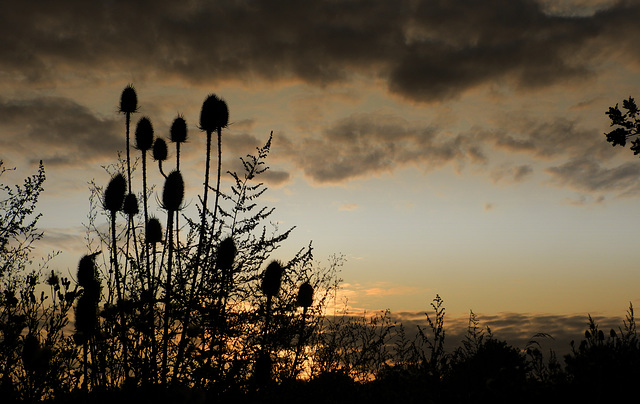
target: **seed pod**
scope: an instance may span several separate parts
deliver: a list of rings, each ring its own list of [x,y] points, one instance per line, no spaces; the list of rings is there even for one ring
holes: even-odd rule
[[[119,173],[111,179],[104,193],[104,208],[109,211],[113,213],[121,210],[123,203],[127,186],[126,180],[123,175]]]
[[[169,211],[179,211],[184,197],[184,184],[182,176],[179,171],[172,171],[167,177],[163,190],[163,207]]]
[[[137,110],[137,96],[134,88],[130,83],[123,91],[121,96],[120,105],[120,112],[125,113],[135,113]]]
[[[178,143],[182,143],[186,142],[187,138],[187,127],[185,119],[182,116],[178,115],[173,122],[170,131],[170,138],[171,142]]]
[[[167,145],[165,140],[161,138],[157,138],[154,143],[153,146],[153,159],[156,161],[165,161],[167,158],[168,152]]]
[[[52,270],[49,276],[46,281],[46,284],[50,286],[55,287],[59,286],[59,282],[60,280],[57,274]]]
[[[84,288],[90,287],[92,283],[96,282],[97,278],[97,270],[95,264],[95,253],[90,255],[86,255],[81,258],[78,265],[77,280],[79,285]]]
[[[273,297],[277,295],[279,291],[281,285],[281,281],[283,273],[283,269],[281,264],[278,260],[273,260],[267,267],[263,275],[262,290],[266,296]]]
[[[131,193],[126,195],[123,206],[123,212],[127,215],[131,217],[136,215],[139,211],[137,198],[135,194]]]
[[[153,142],[154,131],[151,122],[147,117],[143,117],[138,121],[135,133],[136,148],[144,152],[152,148]]]
[[[162,241],[162,227],[160,221],[156,218],[150,218],[146,225],[145,234],[145,239],[146,243],[157,243]]]
[[[297,297],[297,305],[300,307],[306,308],[310,307],[313,303],[313,298],[314,290],[312,286],[311,286],[309,282],[305,282],[300,285]]]
[[[200,129],[208,132],[212,132],[217,129],[226,127],[228,123],[229,114],[226,102],[218,97],[214,94],[210,94],[203,103],[200,118]]]
[[[237,251],[235,244],[232,237],[226,237],[220,244],[218,248],[216,259],[216,268],[221,269],[231,269],[236,255]]]

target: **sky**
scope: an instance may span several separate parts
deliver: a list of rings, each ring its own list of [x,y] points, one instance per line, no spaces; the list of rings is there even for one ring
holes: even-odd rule
[[[272,218],[280,228],[297,227],[278,253],[284,260],[312,241],[318,265],[325,265],[333,254],[344,256],[342,294],[351,309],[370,310],[389,309],[406,317],[429,308],[429,302],[439,293],[453,319],[473,311],[490,319],[515,319],[544,328],[592,315],[623,317],[629,303],[640,304],[640,250],[636,245],[640,224],[640,160],[627,148],[612,148],[603,134],[611,129],[605,111],[630,96],[640,96],[640,2],[600,0],[456,0],[354,0],[136,1],[11,1],[0,6],[0,159],[18,170],[10,175],[16,182],[34,172],[42,159],[48,178],[39,204],[45,236],[39,251],[61,250],[53,264],[63,273],[73,273],[78,259],[86,253],[84,228],[89,210],[89,182],[106,185],[110,177],[103,167],[115,162],[124,147],[124,117],[117,112],[120,95],[127,83],[135,85],[141,110],[132,119],[149,116],[157,135],[167,137],[175,115],[182,113],[189,127],[189,142],[182,151],[188,202],[195,205],[204,167],[205,135],[196,127],[204,98],[212,92],[227,100],[231,124],[223,133],[223,170],[238,170],[239,158],[265,143],[272,130],[274,138],[264,180],[269,188],[260,202],[276,208]]]

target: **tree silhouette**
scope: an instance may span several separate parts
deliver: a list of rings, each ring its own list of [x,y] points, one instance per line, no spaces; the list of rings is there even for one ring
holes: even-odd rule
[[[628,140],[632,140],[630,148],[636,155],[640,154],[640,140],[638,136],[640,133],[640,112],[633,98],[629,97],[627,100],[623,100],[623,106],[624,114],[620,109],[618,103],[614,107],[610,107],[606,114],[610,119],[613,130],[605,134],[607,141],[614,146],[618,145],[625,147]]]

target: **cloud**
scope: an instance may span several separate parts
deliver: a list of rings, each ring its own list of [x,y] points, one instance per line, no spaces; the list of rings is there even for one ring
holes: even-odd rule
[[[533,169],[530,165],[526,164],[524,165],[513,166],[507,165],[502,165],[493,169],[490,175],[493,181],[497,183],[504,181],[510,183],[518,183],[522,182],[533,173]]]
[[[595,129],[583,129],[577,121],[564,118],[553,118],[549,121],[540,121],[524,115],[517,118],[504,119],[495,130],[483,133],[484,137],[498,148],[510,152],[516,152],[527,153],[542,159],[549,159],[567,155],[577,156],[586,154],[603,158],[610,157],[610,147],[604,141],[604,137]]]
[[[307,176],[320,183],[333,183],[370,175],[375,175],[391,171],[399,167],[413,164],[426,171],[434,169],[454,161],[459,162],[468,160],[474,162],[484,162],[484,157],[479,145],[459,135],[445,135],[433,126],[421,126],[395,116],[373,113],[357,113],[333,123],[318,136],[309,136],[295,143],[288,139],[281,139],[285,153],[298,168],[302,169]]]
[[[548,4],[529,0],[489,1],[460,0],[455,2],[400,0],[332,2],[320,0],[294,1],[213,2],[198,0],[178,4],[168,1],[97,1],[90,4],[77,0],[54,4],[12,2],[0,16],[0,33],[4,45],[0,50],[0,68],[3,78],[16,82],[54,85],[63,83],[72,74],[99,81],[110,71],[138,72],[141,77],[178,77],[193,83],[210,83],[225,79],[248,80],[298,80],[319,85],[343,82],[359,75],[383,80],[391,91],[412,100],[428,102],[458,96],[469,89],[485,83],[501,81],[518,88],[534,88],[583,79],[596,73],[595,61],[614,56],[640,60],[640,54],[634,40],[639,30],[640,5],[634,2],[597,3],[586,16],[573,13],[582,3],[566,6],[560,11],[551,9]]]
[[[624,196],[633,195],[637,195],[640,191],[640,184],[638,184],[638,178],[640,174],[640,165],[635,162],[629,162],[621,164],[611,168],[605,167],[592,157],[581,157],[572,159],[558,166],[549,167],[546,171],[552,178],[552,182],[562,186],[566,186],[581,192],[603,192],[607,191],[614,192]]]
[[[124,148],[124,121],[100,117],[85,107],[67,98],[54,97],[33,99],[8,99],[0,98],[0,120],[3,126],[3,134],[0,144],[4,153],[15,152],[29,156],[35,160],[44,160],[45,165],[71,167],[89,164],[93,161],[113,156],[117,150]]]

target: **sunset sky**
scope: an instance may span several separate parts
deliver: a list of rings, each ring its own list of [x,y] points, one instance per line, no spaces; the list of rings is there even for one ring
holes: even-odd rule
[[[425,310],[437,292],[444,298],[448,313],[464,316],[469,310],[486,315],[562,316],[623,315],[630,302],[640,306],[640,160],[627,148],[612,148],[602,133],[610,130],[606,110],[629,96],[640,96],[640,2],[595,0],[537,1],[505,0],[189,1],[78,1],[10,1],[0,7],[0,159],[18,170],[3,177],[3,182],[20,181],[44,162],[47,180],[39,206],[44,215],[39,224],[46,236],[39,251],[63,250],[53,266],[64,273],[73,272],[80,256],[86,253],[83,228],[89,209],[89,180],[106,186],[110,175],[101,167],[115,162],[125,145],[123,115],[116,112],[121,92],[129,82],[136,87],[140,108],[133,121],[148,115],[158,136],[168,137],[170,124],[179,112],[189,124],[189,142],[183,149],[187,202],[195,205],[204,172],[205,136],[197,127],[201,103],[210,92],[222,96],[229,106],[231,126],[223,132],[223,170],[238,170],[239,158],[259,146],[274,132],[263,204],[277,208],[272,218],[282,228],[297,226],[276,257],[285,259],[313,240],[316,258],[322,265],[333,254],[345,255],[343,294],[352,308],[410,313]],[[161,184],[158,173],[151,180]]]

